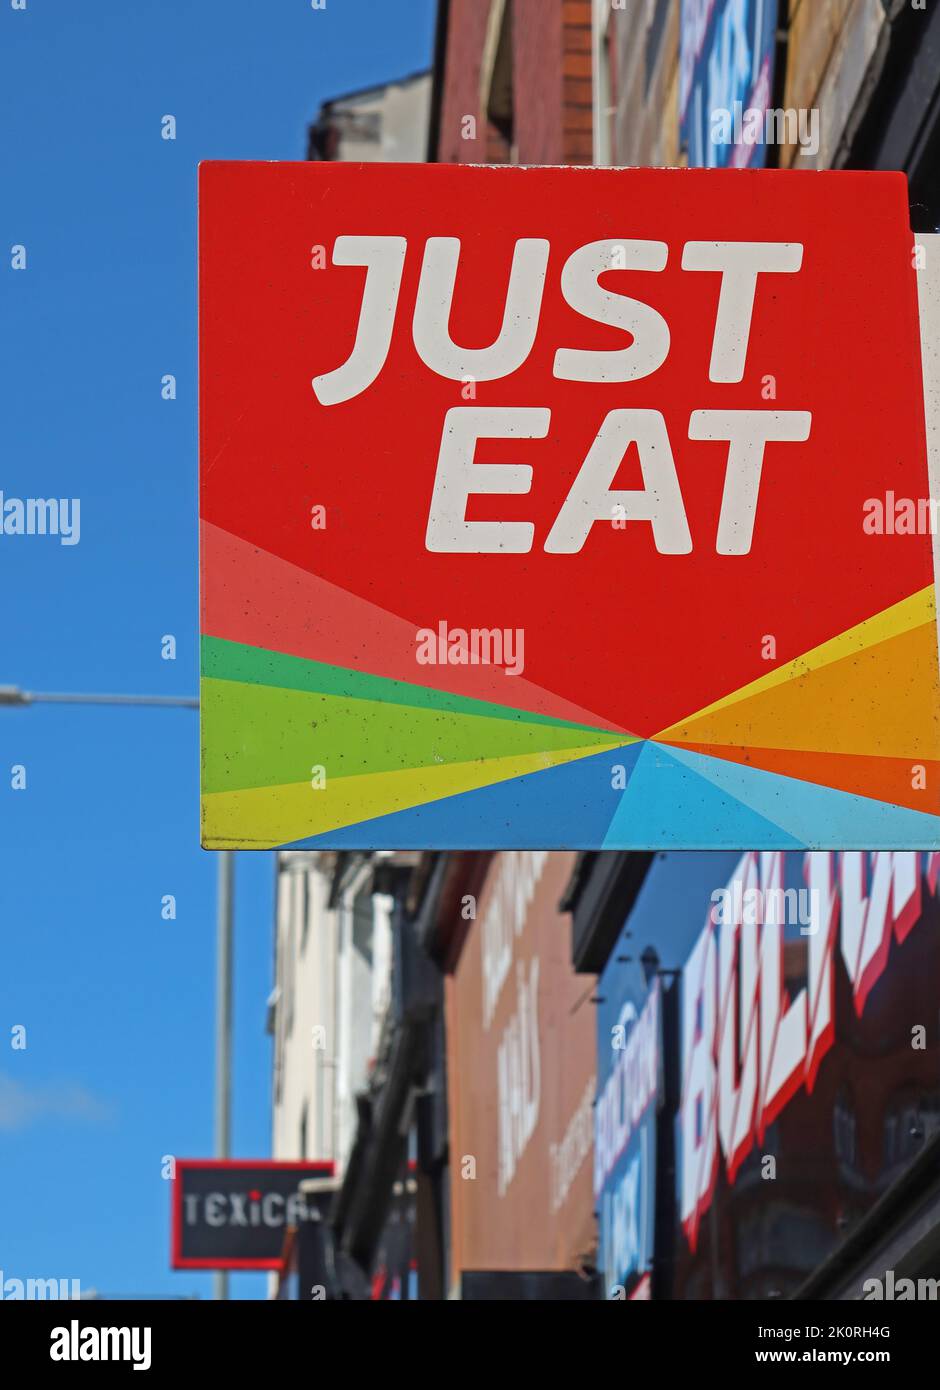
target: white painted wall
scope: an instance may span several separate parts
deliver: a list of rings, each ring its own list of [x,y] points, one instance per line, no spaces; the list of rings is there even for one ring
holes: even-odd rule
[[[326,909],[329,881],[316,864],[316,856],[303,857],[295,854],[279,856],[277,909],[274,1118],[273,1123],[273,1153],[276,1158],[334,1159],[334,1081],[336,1065],[336,992],[337,914]],[[303,1119],[306,1110],[306,1152],[301,1152]]]
[[[392,948],[391,917],[393,899],[371,893],[371,864],[364,863],[345,887],[334,910],[327,909],[330,861],[314,853],[284,852],[279,855],[276,906],[277,933],[275,971],[273,1154],[274,1158],[333,1160],[341,1177],[356,1133],[355,1095],[365,1087],[376,1055],[389,999]],[[306,1149],[301,1149],[306,1112]]]

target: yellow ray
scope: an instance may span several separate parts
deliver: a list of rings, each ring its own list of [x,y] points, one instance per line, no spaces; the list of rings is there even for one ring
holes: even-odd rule
[[[560,765],[625,745],[621,738],[609,743],[559,750],[337,778],[318,791],[307,782],[203,794],[202,798],[202,846],[209,849],[272,848],[373,818]]]
[[[938,681],[936,628],[933,623],[906,631],[876,645],[797,675],[784,685],[764,689],[757,694],[691,718],[659,737],[665,742],[720,745],[891,758],[910,758],[912,762],[940,759],[940,685]]]
[[[934,585],[928,585],[923,589],[880,612],[752,682],[735,690],[652,736],[659,739],[680,741],[685,730],[695,721],[801,677],[813,671],[864,651],[914,629],[937,623]],[[935,679],[937,665],[935,625],[932,638],[933,654],[929,670]],[[700,741],[726,741],[704,739]]]

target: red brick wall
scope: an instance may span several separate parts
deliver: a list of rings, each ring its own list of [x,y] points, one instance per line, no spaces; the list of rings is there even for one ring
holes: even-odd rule
[[[564,164],[562,101],[563,27],[561,0],[513,0],[513,92],[515,139],[520,164]]]
[[[562,0],[561,6],[563,26],[562,108],[563,116],[563,163],[578,164],[589,164],[593,161],[591,54],[591,0]]]
[[[524,164],[590,163],[593,157],[591,87],[590,0],[506,0],[512,5],[514,138],[518,161]],[[509,144],[480,114],[480,69],[489,12],[489,0],[451,0],[438,156],[441,162],[508,162],[512,156]],[[462,121],[467,114],[477,117],[477,139],[462,139]]]
[[[480,68],[487,27],[489,8],[488,0],[451,0],[445,62],[445,72],[438,151],[439,162],[509,162],[509,147],[500,134],[480,113]],[[476,119],[476,139],[463,139],[464,119],[467,115]]]

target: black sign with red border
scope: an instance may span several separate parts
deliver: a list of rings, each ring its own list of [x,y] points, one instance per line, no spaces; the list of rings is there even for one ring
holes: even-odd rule
[[[279,1266],[287,1230],[315,1214],[308,1210],[308,1202],[298,1188],[305,1179],[333,1177],[333,1162],[254,1160],[177,1159],[172,1194],[172,1268],[180,1269],[273,1269]]]

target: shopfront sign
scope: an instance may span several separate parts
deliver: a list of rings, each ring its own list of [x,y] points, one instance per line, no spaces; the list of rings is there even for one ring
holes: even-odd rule
[[[772,102],[778,0],[682,0],[680,27],[680,130],[690,164],[700,167],[763,167],[768,146],[766,122],[777,114]]]
[[[843,852],[662,855],[654,858],[624,927],[629,935],[615,950],[634,989],[642,988],[639,961],[651,951],[679,992],[676,1028],[666,1033],[665,1066],[673,1069],[675,1098],[663,1121],[675,1139],[675,1163],[657,1165],[657,1214],[668,1216],[670,1230],[657,1223],[657,1244],[663,1255],[657,1298],[764,1298],[790,1295],[819,1267],[920,1155],[939,1127],[940,1036],[937,1028],[936,983],[940,976],[940,856],[935,852]],[[630,1109],[620,1109],[612,1146],[598,1139],[598,1155],[620,1147]],[[645,1089],[633,1082],[630,1097],[642,1097]]]
[[[902,174],[222,163],[201,166],[200,187],[203,844],[209,847],[409,848],[899,848],[940,842],[940,699],[932,537],[914,503],[929,502],[915,256]],[[895,525],[897,498],[910,502],[915,524]]]
[[[940,853],[809,853],[804,861],[805,888],[783,887],[784,855],[748,852],[742,856],[726,893],[718,895],[684,968],[682,1002],[681,1217],[690,1245],[694,1250],[702,1217],[711,1201],[719,1162],[733,1184],[745,1157],[762,1143],[768,1129],[797,1091],[812,1093],[822,1061],[836,1040],[836,956],[852,1013],[861,1019],[872,990],[889,967],[893,943],[903,943],[922,918],[924,893],[936,894]],[[799,990],[786,989],[786,923],[799,927],[789,953],[800,954],[805,983]]]
[[[598,1036],[598,1093],[595,1106],[594,1190],[599,1222],[599,1261],[605,1298],[648,1297],[637,1289],[653,1266],[657,1152],[656,1143],[657,1112],[662,1099],[661,992],[658,978],[639,1008],[629,993],[624,999],[620,987],[624,974],[615,958],[599,981]]]
[[[287,1230],[320,1214],[315,1202],[299,1192],[299,1184],[306,1179],[329,1178],[333,1176],[333,1163],[177,1159],[172,1187],[172,1267],[214,1269],[275,1269],[280,1266]]]

